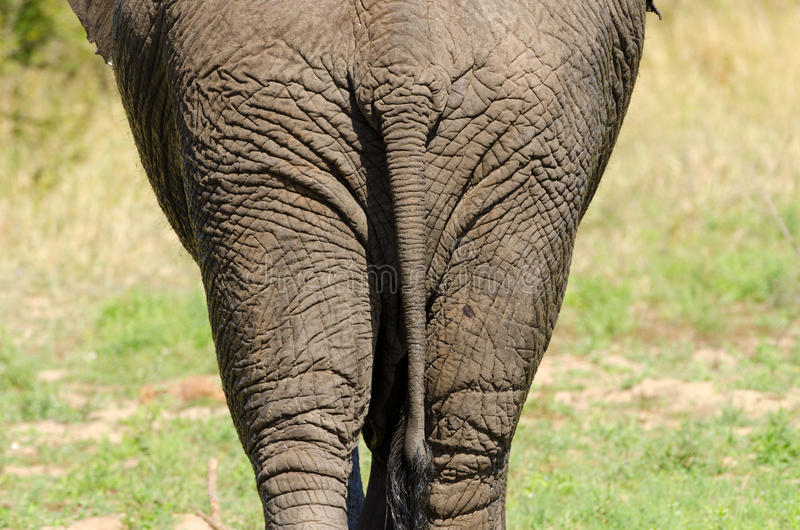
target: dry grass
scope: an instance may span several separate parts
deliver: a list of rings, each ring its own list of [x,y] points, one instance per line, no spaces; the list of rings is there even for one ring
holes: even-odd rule
[[[6,146],[0,154],[0,246],[4,253],[0,265],[0,288],[5,295],[0,302],[0,320],[6,328],[22,334],[21,340],[39,342],[42,329],[61,328],[66,335],[73,334],[85,323],[87,309],[114,295],[135,286],[175,289],[197,285],[197,274],[157,206],[141,168],[124,112],[113,89],[111,70],[88,68],[86,73],[68,74],[54,70],[21,69],[0,81],[0,145]]]
[[[753,235],[751,231],[768,227],[779,233],[786,247],[800,250],[797,231],[781,213],[800,193],[800,55],[791,44],[800,22],[800,10],[791,0],[759,2],[720,0],[705,4],[684,0],[664,4],[665,22],[649,21],[647,47],[635,96],[613,161],[584,225],[575,256],[574,271],[579,275],[617,276],[622,262],[638,291],[649,289],[647,273],[653,249],[680,252],[681,240],[698,233],[709,219],[725,219],[747,210],[743,228],[726,230],[732,246]],[[3,320],[16,327],[37,318],[74,318],[91,302],[134,285],[168,287],[193,285],[197,277],[155,204],[142,173],[123,112],[114,92],[111,72],[85,53],[92,47],[83,42],[86,64],[68,73],[53,68],[18,69],[0,80],[0,180],[0,247],[4,250],[0,270],[5,296],[0,309]]]
[[[772,218],[771,203],[784,205],[800,196],[800,53],[791,44],[800,25],[800,7],[791,1],[746,2],[720,0],[702,3],[685,0],[665,4],[666,19],[660,23],[650,20],[644,60],[625,126],[599,195],[590,210],[580,247],[576,253],[576,269],[580,272],[593,266],[595,250],[591,237],[593,230],[607,228],[619,238],[601,243],[622,261],[633,260],[648,232],[670,243],[698,230],[706,218],[726,218],[730,212],[748,207],[778,231],[778,222]],[[745,228],[750,228],[751,219],[745,219]],[[793,246],[800,245],[795,233]],[[609,218],[619,219],[617,223],[608,223]]]

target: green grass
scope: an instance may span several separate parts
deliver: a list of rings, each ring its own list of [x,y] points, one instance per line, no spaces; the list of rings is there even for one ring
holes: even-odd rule
[[[66,420],[75,419],[80,416],[72,409],[61,402],[52,389],[38,383],[36,379],[37,372],[41,367],[40,360],[26,355],[18,348],[13,345],[0,328],[0,394],[3,405],[0,409],[0,425],[7,425],[13,422],[28,421],[42,419],[55,419]]]
[[[800,5],[793,1],[677,0],[661,6],[665,21],[649,20],[645,57],[629,114],[600,190],[581,227],[562,315],[517,431],[510,462],[507,513],[510,528],[800,528],[800,193],[800,53],[794,43],[800,22]],[[227,415],[181,417],[221,406],[205,399],[183,402],[164,392],[145,405],[136,401],[142,386],[215,372],[216,364],[197,270],[169,229],[142,174],[110,70],[97,60],[65,3],[54,0],[27,2],[39,11],[21,27],[5,13],[16,13],[25,1],[0,1],[0,225],[0,419],[0,528],[24,529],[66,524],[97,514],[122,513],[130,528],[171,528],[177,514],[209,509],[205,486],[207,460],[219,457],[219,490],[224,521],[233,528],[259,528],[260,510],[250,467]],[[129,407],[134,412],[120,419],[98,419],[97,412]],[[672,381],[674,394],[659,393],[657,383]],[[61,370],[50,382],[41,381],[43,370]],[[682,403],[692,392],[709,391],[710,395]],[[366,476],[370,458],[362,449],[362,473]]]
[[[94,346],[88,357],[80,358],[70,366],[76,373],[80,373],[84,381],[105,384],[114,384],[123,379],[132,385],[148,382],[156,382],[188,375],[211,373],[217,370],[204,296],[201,291],[154,293],[133,289],[105,303],[99,310],[86,341]],[[92,370],[81,370],[87,362],[92,364]]]
[[[519,432],[512,454],[510,482],[516,486],[508,492],[509,528],[553,527],[565,528],[791,528],[800,523],[800,506],[797,488],[790,487],[800,479],[800,471],[793,461],[798,451],[797,430],[789,427],[785,415],[778,415],[761,424],[749,435],[737,435],[724,416],[708,421],[687,421],[678,430],[660,429],[651,432],[626,418],[592,418],[587,425],[566,424],[559,428],[546,418],[535,423],[535,428]],[[520,455],[519,446],[535,448]]]
[[[35,462],[64,469],[61,477],[0,478],[0,486],[5,504],[10,504],[13,508],[0,508],[0,524],[12,528],[37,528],[44,524],[62,524],[96,514],[125,513],[127,522],[133,528],[167,528],[175,514],[192,513],[194,509],[209,511],[206,489],[206,464],[211,457],[219,459],[219,492],[227,524],[235,528],[254,527],[260,512],[260,504],[253,490],[252,470],[240,447],[229,418],[224,416],[205,420],[182,420],[162,421],[154,428],[155,421],[166,408],[162,405],[145,408],[123,424],[125,435],[119,445],[108,441],[73,443],[51,448],[37,457]],[[5,463],[30,464],[30,460],[17,458]]]
[[[607,277],[593,276],[578,276],[573,278],[568,292],[565,296],[564,305],[575,313],[575,332],[585,339],[587,349],[600,348],[606,346],[612,341],[631,331],[636,324],[632,313],[633,295],[630,285],[622,282],[609,282]]]

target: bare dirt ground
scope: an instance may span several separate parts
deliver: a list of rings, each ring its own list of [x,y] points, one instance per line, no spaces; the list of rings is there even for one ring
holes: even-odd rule
[[[740,369],[746,354],[734,355],[722,348],[698,347],[687,360],[696,370],[687,370],[685,379],[673,375],[655,376],[647,366],[622,354],[618,348],[612,346],[606,351],[580,356],[554,352],[545,357],[536,376],[529,399],[535,407],[548,403],[574,411],[586,418],[592,417],[591,411],[606,410],[633,417],[645,428],[679,429],[682,419],[712,417],[734,408],[746,417],[757,419],[782,409],[791,412],[800,411],[800,388],[793,387],[783,392],[767,392],[731,387],[731,379]],[[152,422],[152,429],[157,432],[168,422],[178,419],[196,421],[226,415],[225,399],[217,375],[208,374],[144,385],[139,388],[137,399],[106,399],[101,407],[92,409],[94,396],[103,393],[112,394],[114,389],[106,386],[71,381],[68,370],[48,370],[37,373],[37,380],[46,385],[57,385],[57,395],[68,406],[83,412],[84,421],[66,422],[50,420],[18,423],[9,426],[8,434],[11,444],[6,447],[6,456],[23,457],[30,465],[8,464],[1,469],[2,474],[23,478],[34,476],[65,477],[69,471],[59,466],[36,463],[37,457],[54,447],[77,442],[120,444],[129,431],[126,425],[144,406],[160,400],[170,403]],[[118,513],[84,519],[63,527],[46,527],[52,530],[114,530],[127,528],[124,515]],[[179,530],[202,530],[213,528],[201,516],[194,514],[175,514],[172,528]],[[544,406],[542,414],[551,414],[556,428],[565,421],[556,410]],[[122,463],[126,469],[135,469],[139,463],[135,457]],[[775,347],[790,348],[794,340],[787,340]],[[538,413],[522,416],[522,423],[531,421]]]
[[[672,377],[646,377],[641,374],[646,370],[642,365],[618,354],[597,355],[591,358],[559,354],[545,356],[535,378],[529,400],[545,401],[549,399],[578,411],[588,411],[596,407],[616,407],[635,415],[645,427],[666,427],[677,428],[681,417],[700,418],[712,417],[727,409],[737,409],[748,418],[760,418],[783,409],[790,412],[800,411],[800,388],[790,388],[785,393],[719,388],[727,382],[722,373],[728,374],[736,371],[739,364],[736,358],[721,348],[700,348],[692,353],[692,360],[701,363],[712,373],[719,375],[712,380],[683,380]],[[794,345],[794,338],[776,342],[778,348]],[[800,426],[800,419],[795,419],[794,424]],[[559,388],[569,383],[570,389]]]
[[[139,391],[139,400],[120,400],[112,403],[107,407],[89,411],[84,422],[61,422],[49,420],[17,423],[9,427],[8,436],[12,441],[6,449],[6,456],[20,456],[33,460],[49,448],[78,441],[88,441],[99,442],[105,440],[113,444],[120,444],[126,433],[124,422],[136,414],[140,407],[168,395],[177,402],[177,406],[162,411],[152,424],[154,430],[160,429],[164,422],[176,419],[197,420],[217,416],[223,416],[228,413],[218,375],[197,376],[142,386]],[[118,513],[87,518],[73,523],[68,526],[45,526],[42,530],[121,530],[128,528],[124,521],[124,514]],[[80,409],[88,406],[93,393],[108,391],[107,387],[82,383],[64,383],[59,390],[59,397],[72,408]],[[65,476],[66,470],[58,466],[34,464],[25,466],[19,465],[6,465],[0,468],[0,473],[22,478],[36,475],[58,477]],[[193,514],[175,514],[174,530],[215,530],[201,516]],[[67,370],[42,370],[37,375],[37,380],[45,384],[54,384],[69,377]],[[122,463],[125,468],[134,468],[139,464],[135,458]],[[203,401],[202,405],[193,404],[199,400]]]
[[[104,516],[88,518],[74,523],[66,527],[60,527],[52,526],[44,527],[43,530],[124,530],[127,528],[123,521],[123,514],[114,514]],[[173,530],[215,530],[207,523],[199,516],[192,514],[176,514],[176,523]]]

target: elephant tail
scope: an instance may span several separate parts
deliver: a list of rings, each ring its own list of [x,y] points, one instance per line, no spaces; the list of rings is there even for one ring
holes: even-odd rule
[[[390,457],[389,499],[395,527],[415,529],[425,527],[425,497],[432,466],[430,449],[425,440],[424,383],[427,320],[425,287],[426,225],[424,162],[428,129],[428,118],[416,108],[401,100],[398,104],[388,107],[382,118],[388,173],[394,213],[399,271],[399,282],[407,349],[407,410],[392,441],[392,452],[402,447],[402,460],[396,453],[393,464]]]
[[[438,72],[428,72],[419,77],[408,75],[381,84],[362,99],[367,101],[368,112],[379,127],[385,143],[387,169],[394,213],[400,292],[407,347],[407,406],[391,444],[389,490],[389,505],[396,527],[414,529],[426,527],[425,509],[428,485],[432,472],[431,451],[425,439],[425,364],[427,319],[425,290],[427,231],[426,183],[424,167],[428,135],[435,126],[442,111],[449,81]]]

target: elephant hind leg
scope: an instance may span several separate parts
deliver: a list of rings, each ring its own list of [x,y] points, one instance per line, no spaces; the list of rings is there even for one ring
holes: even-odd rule
[[[351,530],[356,530],[363,507],[365,498],[360,472],[360,462],[358,448],[353,450],[352,459],[352,466],[348,481],[347,507],[348,527]]]
[[[378,453],[373,452],[368,483],[368,488],[362,512],[359,521],[358,530],[376,530],[392,528],[392,522],[388,512],[388,506],[386,500],[387,471],[385,462]]]
[[[267,196],[219,197],[221,205],[247,202],[252,206],[225,217],[230,208],[207,206],[217,214],[195,225],[203,227],[207,254],[201,259],[220,371],[230,411],[243,446],[253,465],[268,528],[347,528],[348,479],[352,469],[352,457],[369,406],[374,325],[365,253],[347,226],[330,207],[289,187],[271,188],[269,184],[254,190]]]
[[[506,479],[511,441],[533,377],[548,343],[562,299],[572,246],[571,218],[551,209],[539,197],[544,191],[541,185],[532,180],[507,197],[501,205],[477,219],[460,241],[473,248],[455,249],[442,282],[442,293],[433,298],[428,326],[429,341],[426,372],[426,409],[430,417],[428,439],[433,452],[434,471],[429,500],[430,526],[436,528],[504,528]]]

